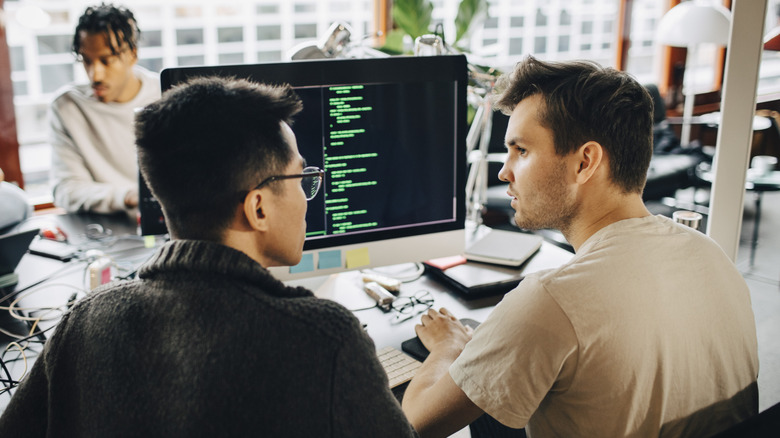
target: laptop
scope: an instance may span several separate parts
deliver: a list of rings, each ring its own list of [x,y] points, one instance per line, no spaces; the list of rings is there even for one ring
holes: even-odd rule
[[[38,228],[16,233],[12,233],[0,236],[0,288],[3,288],[15,285],[18,281],[18,275],[14,272],[24,254],[28,251],[30,243],[39,232]]]

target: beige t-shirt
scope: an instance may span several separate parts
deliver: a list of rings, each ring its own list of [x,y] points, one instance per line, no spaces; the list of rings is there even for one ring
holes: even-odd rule
[[[757,376],[758,372],[756,329],[747,285],[733,264],[710,238],[661,216],[622,220],[602,229],[588,239],[571,261],[562,267],[527,277],[494,309],[448,372],[472,401],[503,424],[517,428],[524,427],[532,436],[707,436],[758,412]]]

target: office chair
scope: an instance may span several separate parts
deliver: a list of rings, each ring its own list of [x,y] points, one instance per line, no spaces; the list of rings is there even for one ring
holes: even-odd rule
[[[780,433],[780,402],[754,416],[728,429],[713,436],[712,438],[740,438],[745,437],[762,438],[777,437]]]

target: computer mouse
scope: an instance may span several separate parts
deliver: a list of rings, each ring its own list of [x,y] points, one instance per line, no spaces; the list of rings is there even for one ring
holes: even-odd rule
[[[63,242],[67,241],[67,236],[65,232],[59,227],[54,225],[48,225],[41,228],[39,233],[42,238],[44,238],[55,241]]]

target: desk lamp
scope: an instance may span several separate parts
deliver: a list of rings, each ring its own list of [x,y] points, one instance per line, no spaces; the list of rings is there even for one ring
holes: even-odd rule
[[[388,55],[378,50],[363,45],[362,43],[366,38],[365,36],[356,42],[352,41],[353,30],[347,23],[334,22],[328,29],[324,37],[318,41],[312,42],[303,42],[291,48],[287,53],[289,60],[303,60],[337,58],[374,58],[387,57]]]
[[[657,30],[657,42],[666,45],[676,47],[684,47],[688,49],[683,89],[685,96],[681,137],[681,144],[686,147],[690,141],[690,130],[694,103],[695,91],[693,85],[694,79],[693,66],[695,62],[697,49],[700,44],[709,43],[726,46],[728,42],[730,28],[731,14],[729,10],[722,6],[706,0],[692,0],[683,2],[670,9],[660,20]]]

